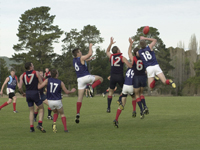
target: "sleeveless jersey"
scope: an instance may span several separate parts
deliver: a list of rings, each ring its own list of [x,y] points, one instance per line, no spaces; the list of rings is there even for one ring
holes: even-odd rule
[[[113,54],[111,55],[109,60],[111,64],[111,74],[123,74],[123,65],[124,63],[122,59],[123,58],[122,53],[115,53],[117,54]]]
[[[47,91],[47,99],[50,100],[60,100],[62,99],[61,94],[61,80],[54,78],[48,78]]]
[[[134,75],[137,76],[141,76],[146,75],[144,66],[141,59],[139,57],[135,56],[133,58],[132,68],[134,71]]]
[[[91,75],[90,74],[88,70],[86,61],[84,65],[81,64],[80,57],[76,57],[78,58],[73,58],[73,65],[75,69],[77,77],[77,78],[82,77],[87,75]]]
[[[23,73],[22,78],[24,83],[26,87],[26,91],[33,90],[37,90],[38,92],[38,78],[35,70],[30,70],[32,71],[27,71]]]
[[[50,70],[47,74],[45,71],[45,74],[46,78],[50,78],[51,76]]]
[[[148,68],[146,67],[157,65],[158,63],[156,59],[155,52],[150,50],[149,46],[145,47],[147,48],[141,49],[137,52],[139,52],[139,55],[143,63],[145,68]]]
[[[7,84],[7,88],[9,88],[15,91],[15,90],[17,83],[17,76],[16,76],[13,78],[10,74],[9,78],[9,82]]]
[[[133,85],[134,71],[132,68],[128,68],[126,72],[126,75],[124,83],[126,85]]]

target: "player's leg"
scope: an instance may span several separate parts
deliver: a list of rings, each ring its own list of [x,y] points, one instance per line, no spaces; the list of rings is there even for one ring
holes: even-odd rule
[[[57,128],[56,123],[58,117],[58,113],[57,109],[53,109],[55,110],[51,110],[54,112],[53,119],[52,129],[55,134],[57,132]]]
[[[174,88],[176,88],[176,84],[170,79],[166,79],[165,74],[164,76],[163,72],[162,72],[158,74],[156,74],[160,79],[163,83],[164,84],[170,85]]]
[[[38,113],[39,109],[37,105],[33,104],[35,105],[34,112],[34,122],[36,122],[36,120]]]
[[[18,113],[18,111],[16,109],[16,105],[17,97],[15,96],[13,96],[13,111],[14,113]]]
[[[78,89],[78,94],[77,107],[77,112],[75,122],[78,123],[79,123],[80,114],[80,110],[82,105],[82,102],[84,94],[84,89]]]
[[[88,93],[87,89],[85,89],[85,93],[86,97],[88,97]]]
[[[53,118],[51,114],[52,111],[50,107],[49,106],[47,98],[46,100],[46,95],[44,95],[44,98],[43,103],[47,105],[48,107],[48,114],[47,119],[53,120]]]
[[[33,103],[29,103],[29,109],[30,113],[29,114],[30,128],[30,132],[34,132],[35,131],[34,128],[34,107]]]
[[[44,107],[42,102],[39,106],[38,104],[40,103],[36,103],[36,104],[37,105],[39,109],[38,120],[39,118],[38,122],[38,126],[37,127],[41,132],[46,133],[46,132],[43,127],[42,125],[43,121],[44,113]]]
[[[67,128],[67,124],[66,117],[65,118],[63,107],[62,107],[58,109],[58,111],[60,114],[61,118],[64,128],[64,132],[68,132]]]
[[[0,107],[0,110],[4,107],[11,103],[12,101],[12,99],[10,97],[7,102],[3,103]]]
[[[143,94],[144,88],[145,87],[141,87],[140,90],[140,97],[142,104],[144,108],[144,112],[143,110],[144,114],[148,115],[146,114],[149,114],[149,110],[146,104],[145,98]]]
[[[109,91],[109,87],[103,94],[102,92],[102,96],[105,97],[106,93],[110,92]]]
[[[143,119],[144,117],[143,109],[142,104],[140,97],[140,88],[134,88],[135,95],[136,101],[140,109],[140,118]]]
[[[89,86],[90,88],[90,94],[92,98],[94,94],[94,88],[99,85],[103,82],[103,78],[99,76],[95,75],[94,76],[95,78],[94,79],[91,86]]]
[[[136,102],[137,104],[136,100],[135,95],[131,95],[132,99],[132,104],[133,108],[132,117],[135,118],[136,116]]]
[[[107,113],[110,113],[111,112],[111,108],[110,108],[112,100],[112,96],[114,92],[114,87],[113,89],[111,88],[110,87],[107,98],[108,105],[107,109]]]

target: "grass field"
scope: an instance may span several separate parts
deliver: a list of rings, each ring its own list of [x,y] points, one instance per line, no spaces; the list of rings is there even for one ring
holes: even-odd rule
[[[83,104],[81,110],[80,124],[76,124],[74,120],[76,113],[76,97],[72,98],[68,98],[64,97],[63,102],[64,108],[67,119],[67,126],[70,133],[65,133],[60,116],[57,121],[57,127],[58,131],[56,134],[52,132],[52,121],[47,120],[47,106],[45,106],[45,115],[43,125],[47,133],[42,133],[38,130],[34,133],[29,133],[29,110],[26,103],[25,98],[18,98],[17,105],[17,109],[20,113],[14,114],[12,110],[12,105],[4,107],[0,112],[0,150],[27,150],[31,149],[48,150],[56,150],[54,149],[63,150],[76,150],[74,149],[89,150],[96,149],[101,150],[114,149],[127,150],[131,149],[140,150],[200,150],[200,114],[199,110],[200,102],[200,97],[146,97],[146,101],[149,108],[150,114],[141,120],[139,117],[139,109],[137,106],[137,117],[132,119],[132,106],[130,97],[128,97],[127,105],[119,118],[119,128],[115,128],[112,123],[115,118],[116,112],[118,106],[116,102],[117,97],[114,97],[111,108],[111,113],[106,113],[107,103],[107,99],[102,97],[86,98],[83,99]],[[2,104],[8,99],[4,98],[0,98],[0,104]]]

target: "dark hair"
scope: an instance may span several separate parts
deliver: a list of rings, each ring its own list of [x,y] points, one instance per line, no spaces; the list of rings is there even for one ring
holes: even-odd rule
[[[135,56],[136,56],[136,52],[140,50],[139,49],[137,46],[136,49],[135,47],[133,51]]]
[[[11,68],[10,71],[11,73],[12,71],[16,72],[14,68]]]
[[[32,63],[30,62],[26,62],[25,65],[25,69],[28,70],[30,69]]]
[[[75,48],[72,52],[73,56],[76,57],[77,57],[77,53],[79,52],[79,48]]]
[[[56,69],[52,69],[51,72],[51,77],[54,78],[56,77],[57,73],[58,73]]]
[[[117,53],[118,49],[119,50],[117,46],[115,46],[112,48],[112,52],[113,54]]]
[[[37,70],[40,72],[43,72],[43,70],[41,69]]]
[[[146,48],[146,44],[145,40],[140,40],[140,45],[142,49]]]

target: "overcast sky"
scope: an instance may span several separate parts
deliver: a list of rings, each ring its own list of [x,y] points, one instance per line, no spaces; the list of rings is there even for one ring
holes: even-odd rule
[[[46,6],[51,7],[50,14],[52,15],[56,15],[53,25],[58,25],[63,31],[68,32],[72,29],[76,28],[79,32],[85,26],[89,24],[91,25],[95,25],[100,32],[102,37],[104,38],[104,42],[100,45],[102,49],[106,49],[110,41],[110,37],[113,36],[116,42],[116,44],[127,58],[128,42],[128,38],[136,34],[137,29],[143,26],[150,26],[158,29],[160,33],[160,37],[168,48],[169,46],[176,47],[178,42],[181,41],[185,43],[185,48],[188,49],[189,40],[192,34],[195,34],[199,43],[200,41],[200,0],[151,0],[153,1],[145,0],[0,0],[0,56],[12,57],[15,52],[12,48],[14,44],[18,44],[18,38],[16,35],[19,24],[18,19],[25,11],[35,7]],[[55,46],[54,52],[61,54],[61,48],[62,42],[61,42]],[[64,37],[64,33],[60,40],[61,41]]]

